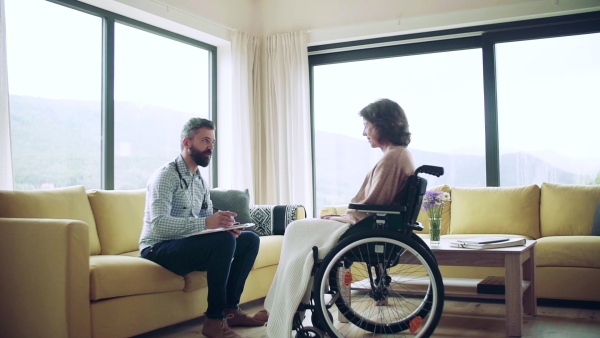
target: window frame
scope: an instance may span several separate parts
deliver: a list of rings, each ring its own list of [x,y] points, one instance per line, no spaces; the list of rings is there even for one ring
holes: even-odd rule
[[[600,11],[586,13],[500,23],[393,36],[314,46],[308,47],[309,63],[310,97],[313,176],[313,200],[316,201],[316,168],[314,116],[314,66],[348,62],[370,60],[393,57],[477,48],[482,49],[483,68],[485,149],[486,175],[486,187],[500,187],[500,166],[498,120],[498,109],[495,67],[496,63],[495,46],[499,43],[568,36],[600,32]]]
[[[101,111],[102,156],[101,181],[101,189],[114,190],[114,156],[115,152],[114,135],[114,73],[115,67],[114,50],[115,36],[115,23],[122,24],[186,44],[209,51],[209,103],[210,107],[209,114],[210,119],[216,124],[217,120],[217,47],[164,29],[84,3],[74,0],[46,0],[46,1],[60,5],[102,18],[102,56]],[[212,178],[212,186],[216,186],[218,181],[218,172],[217,168],[218,158],[218,151],[214,151],[210,166]]]

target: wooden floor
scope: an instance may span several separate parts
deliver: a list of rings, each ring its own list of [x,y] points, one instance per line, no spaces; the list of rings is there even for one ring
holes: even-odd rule
[[[538,305],[538,315],[534,317],[525,315],[523,337],[564,338],[600,338],[600,303],[566,302],[549,301],[539,300]],[[503,301],[482,301],[453,299],[445,301],[442,318],[434,333],[433,337],[506,337],[504,316],[505,308]],[[175,325],[137,336],[136,338],[170,338],[205,337],[201,334],[202,329],[203,317]],[[256,328],[234,328],[237,334],[250,338],[267,338],[264,326]],[[262,309],[262,300],[242,305],[243,310],[251,314]],[[310,325],[308,318],[304,324]]]

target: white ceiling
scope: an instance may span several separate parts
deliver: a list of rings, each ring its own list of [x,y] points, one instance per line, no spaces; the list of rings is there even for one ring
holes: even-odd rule
[[[234,29],[258,36],[265,36],[300,30],[308,32],[310,45],[344,41],[455,27],[570,14],[600,10],[600,0],[80,0],[126,15],[131,16],[168,29],[215,44],[229,40],[229,32]],[[202,34],[216,37],[218,41],[212,41]]]

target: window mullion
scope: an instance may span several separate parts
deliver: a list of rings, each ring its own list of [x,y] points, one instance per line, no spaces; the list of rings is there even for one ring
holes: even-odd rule
[[[115,42],[114,32],[115,23],[114,19],[105,17],[103,21],[103,26],[102,89],[102,111],[101,115],[102,123],[102,188],[110,190],[114,189],[114,40]]]
[[[486,145],[486,186],[496,187],[500,186],[500,170],[498,132],[497,84],[496,75],[495,44],[485,33],[482,37],[483,78],[484,92],[485,133]]]

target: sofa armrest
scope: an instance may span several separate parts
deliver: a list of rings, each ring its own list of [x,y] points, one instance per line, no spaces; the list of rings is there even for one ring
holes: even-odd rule
[[[0,270],[2,274],[0,281],[0,298],[2,302],[0,309],[0,337],[91,337],[89,290],[89,241],[87,224],[81,221],[65,219],[46,219],[0,218],[0,237],[3,243],[0,247]]]
[[[294,220],[306,218],[306,209],[301,205],[254,205],[250,207],[250,214],[255,226],[251,229],[260,236],[279,235],[284,235],[286,226]]]

